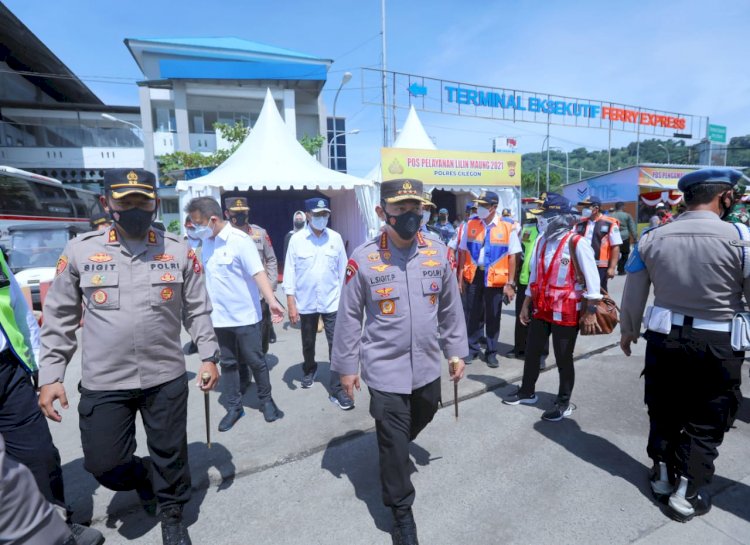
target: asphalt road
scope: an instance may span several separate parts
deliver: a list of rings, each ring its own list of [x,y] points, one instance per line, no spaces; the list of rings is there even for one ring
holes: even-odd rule
[[[560,424],[540,421],[541,412],[551,404],[558,382],[555,368],[541,374],[539,407],[502,406],[501,398],[514,390],[522,363],[502,358],[500,370],[491,370],[481,361],[469,366],[461,388],[460,418],[456,422],[451,406],[440,411],[412,447],[417,493],[415,512],[422,544],[591,544],[750,543],[750,472],[746,463],[750,437],[750,403],[746,404],[720,451],[714,485],[714,508],[708,515],[684,525],[670,521],[650,497],[647,480],[648,460],[645,451],[647,420],[642,400],[642,341],[630,359],[611,347],[616,336],[579,338],[576,388],[572,398],[578,409]],[[321,384],[308,391],[299,388],[301,354],[298,330],[278,328],[279,342],[272,346],[271,371],[275,399],[287,416],[274,424],[266,424],[258,411],[253,387],[245,397],[247,414],[232,431],[220,434],[214,429],[223,413],[220,393],[211,395],[214,443],[210,451],[205,445],[202,395],[196,390],[189,403],[189,442],[194,495],[185,512],[194,544],[307,544],[341,542],[349,544],[389,544],[390,514],[381,504],[375,439],[364,390],[353,411],[343,412],[330,403]],[[140,510],[134,493],[114,493],[101,487],[83,469],[77,425],[76,365],[73,361],[65,384],[73,399],[61,425],[50,424],[63,459],[67,495],[78,520],[90,520],[107,535],[107,543],[161,543],[159,524]],[[510,341],[513,316],[506,314],[500,340]],[[139,422],[139,453],[147,453]],[[198,364],[194,356],[188,359],[188,368],[194,372]],[[612,292],[620,292],[622,279],[614,279]],[[325,343],[319,337],[318,354],[326,355]],[[446,383],[443,399],[453,398]],[[326,371],[319,378],[326,384]]]

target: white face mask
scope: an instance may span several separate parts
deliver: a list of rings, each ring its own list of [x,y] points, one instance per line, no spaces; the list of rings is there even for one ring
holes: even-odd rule
[[[422,217],[421,224],[422,226],[426,225],[429,221],[431,217],[431,211],[429,210],[423,210],[422,213]]]
[[[548,224],[548,219],[542,216],[538,216],[537,221],[537,225],[538,231],[540,234],[544,234],[547,228]]]
[[[313,216],[310,221],[311,227],[317,230],[321,231],[326,228],[329,218],[326,214],[326,216]]]
[[[581,214],[584,219],[591,217],[592,213],[592,209],[590,208],[584,208]]]
[[[193,238],[199,240],[205,240],[213,235],[213,231],[210,225],[210,218],[209,220],[209,224],[205,225],[206,226],[200,225],[194,226],[189,232],[189,238]]]
[[[477,208],[477,214],[480,219],[484,220],[489,217],[490,213],[489,209],[481,206]]]

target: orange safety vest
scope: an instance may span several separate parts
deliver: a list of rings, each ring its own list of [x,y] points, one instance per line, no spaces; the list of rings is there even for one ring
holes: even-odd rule
[[[467,248],[464,252],[464,259],[463,276],[466,282],[472,283],[479,265],[478,261],[481,249],[485,248],[485,260],[487,264],[485,268],[485,287],[504,287],[509,280],[509,244],[513,226],[507,222],[499,221],[489,229],[489,241],[484,241],[488,230],[484,222],[478,218],[473,218],[467,223],[464,233],[467,243]]]
[[[612,249],[609,236],[613,226],[619,227],[619,221],[614,218],[602,215],[599,219],[594,222],[589,220],[585,220],[577,224],[575,229],[576,233],[587,238],[591,243],[594,253],[595,259],[599,268],[608,267]]]
[[[549,269],[545,267],[544,258],[547,242],[537,246],[536,261],[536,280],[529,286],[533,304],[533,317],[551,323],[564,326],[571,326],[578,325],[583,290],[583,286],[576,284],[575,272],[571,252],[570,237],[574,236],[573,243],[574,252],[580,237],[571,232],[562,238],[550,262]]]

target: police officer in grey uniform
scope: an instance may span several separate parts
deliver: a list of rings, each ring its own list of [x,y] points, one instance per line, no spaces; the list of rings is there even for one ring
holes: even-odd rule
[[[104,231],[86,233],[69,242],[58,262],[57,275],[46,298],[39,376],[40,392],[39,403],[46,417],[58,422],[62,417],[53,404],[57,399],[65,410],[68,404],[63,383],[66,366],[76,350],[76,332],[83,317],[81,398],[78,409],[85,468],[103,485],[113,490],[136,490],[147,512],[160,515],[165,545],[189,545],[190,539],[182,521],[182,506],[189,500],[191,491],[186,432],[188,385],[184,358],[180,348],[181,323],[195,340],[202,362],[198,373],[200,389],[212,390],[218,381],[217,360],[218,347],[210,317],[211,308],[206,291],[201,263],[181,237],[150,227],[157,208],[155,175],[141,169],[111,169],[104,176],[105,196],[101,199],[112,215],[115,225]],[[144,425],[150,458],[135,457],[135,416],[139,411]],[[205,372],[211,377],[204,385],[200,378]]]
[[[375,420],[380,460],[380,471],[384,504],[392,509],[395,521],[392,540],[398,544],[417,544],[416,527],[411,509],[416,494],[410,479],[409,444],[433,418],[440,400],[441,353],[451,360],[450,377],[454,382],[462,379],[467,346],[465,323],[456,279],[447,255],[447,248],[442,242],[429,240],[419,232],[422,204],[422,181],[402,179],[382,182],[381,203],[375,210],[386,226],[379,236],[355,249],[348,264],[336,322],[331,369],[341,374],[342,387],[351,398],[360,386],[359,373],[367,384],[371,395],[370,412]]]
[[[248,219],[250,210],[246,197],[232,197],[225,199],[225,205],[227,218],[233,226],[242,230],[250,236],[255,244],[264,267],[269,277],[273,291],[276,291],[278,283],[278,264],[271,240],[266,230],[254,224],[250,224]],[[261,298],[262,322],[262,351],[264,355],[268,352],[269,344],[276,342],[276,336],[268,303]],[[243,382],[246,377],[249,383],[249,373],[247,377],[243,376]]]
[[[683,192],[687,210],[673,222],[644,232],[626,266],[627,277],[621,304],[621,349],[630,356],[630,345],[637,342],[651,283],[654,287],[654,306],[646,310],[645,401],[648,407],[650,426],[647,451],[654,463],[650,485],[656,496],[668,500],[668,514],[682,522],[709,511],[711,504],[704,487],[712,481],[715,460],[727,426],[737,410],[741,367],[745,353],[733,351],[729,340],[732,316],[744,309],[742,298],[750,301],[750,233],[745,226],[738,227],[720,220],[732,209],[733,189],[742,175],[734,170],[723,168],[706,168],[687,174],[679,180],[678,187]]]

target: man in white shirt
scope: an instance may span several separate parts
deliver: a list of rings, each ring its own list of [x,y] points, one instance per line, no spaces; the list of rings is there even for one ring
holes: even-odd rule
[[[271,397],[271,387],[269,373],[262,350],[262,314],[260,300],[261,294],[269,305],[273,321],[278,324],[283,318],[283,309],[274,296],[269,279],[252,238],[244,232],[234,228],[225,220],[219,203],[210,197],[201,197],[190,200],[185,211],[190,217],[193,225],[189,236],[203,240],[201,257],[206,273],[206,287],[213,306],[211,317],[219,344],[222,379],[227,398],[228,412],[219,424],[219,431],[228,431],[244,414],[239,365],[249,365],[257,385],[262,414],[267,422],[272,422],[284,416]]]
[[[583,201],[579,202],[578,205],[584,207],[582,211],[583,220],[575,226],[575,233],[585,237],[592,246],[599,273],[601,289],[606,291],[608,287],[608,279],[614,278],[620,253],[620,246],[623,242],[620,234],[619,223],[615,218],[602,214],[602,201],[597,197],[588,197]]]
[[[319,318],[322,318],[329,349],[329,362],[333,343],[334,327],[347,265],[347,256],[341,236],[327,227],[331,214],[328,200],[324,198],[313,198],[305,201],[307,226],[291,236],[285,262],[283,288],[286,295],[291,324],[301,323],[301,333],[304,362],[303,367],[302,389],[310,388],[314,383],[318,368],[315,359],[315,343]],[[331,371],[329,399],[343,410],[354,409],[354,403],[342,388],[338,373]]]

